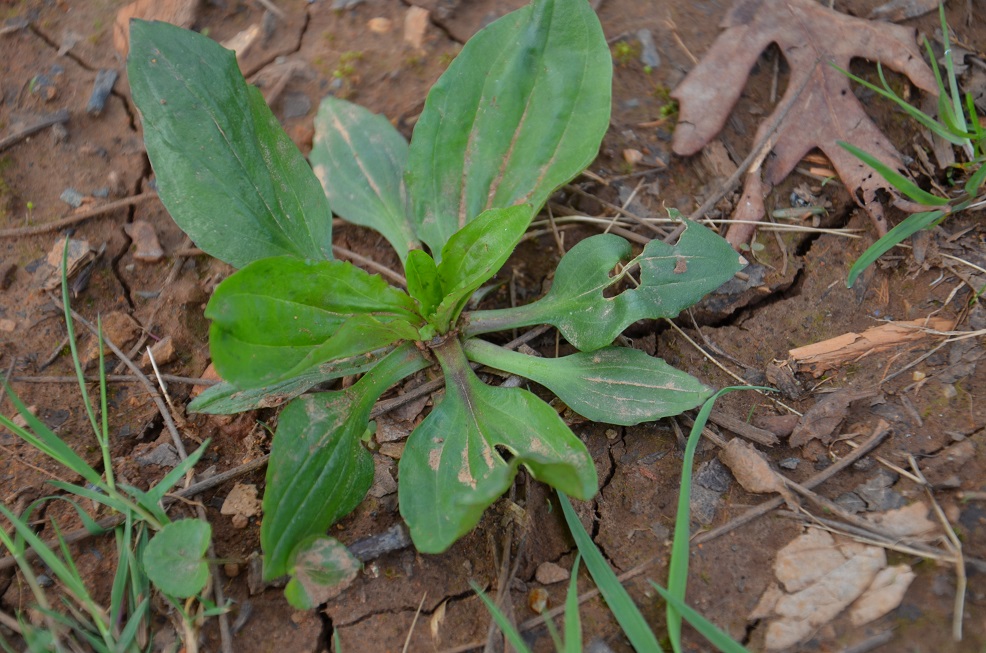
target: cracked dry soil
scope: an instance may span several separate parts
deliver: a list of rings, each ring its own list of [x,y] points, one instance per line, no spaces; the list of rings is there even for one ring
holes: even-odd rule
[[[441,556],[424,556],[407,547],[376,558],[341,596],[311,614],[290,610],[277,588],[250,588],[247,567],[260,546],[257,518],[238,530],[219,510],[233,482],[202,493],[219,558],[238,560],[219,577],[234,605],[234,651],[327,651],[334,632],[346,651],[400,651],[421,606],[408,651],[446,651],[486,643],[490,618],[467,585],[471,578],[492,592],[505,583],[505,606],[520,624],[534,617],[527,601],[542,562],[570,568],[575,552],[552,494],[522,473],[509,495],[490,510],[478,528]],[[803,413],[829,388],[880,389],[876,398],[854,404],[839,433],[864,437],[883,418],[893,430],[875,454],[903,467],[908,453],[941,473],[934,495],[962,538],[969,578],[962,643],[950,639],[955,579],[954,568],[900,553],[892,560],[912,564],[918,574],[899,608],[871,624],[853,628],[844,616],[819,628],[801,650],[983,651],[986,639],[986,511],[982,499],[986,476],[986,380],[982,337],[946,344],[903,374],[887,378],[942,343],[933,337],[847,363],[784,402]],[[126,197],[148,191],[152,177],[121,59],[112,45],[112,25],[121,2],[66,3],[47,0],[9,0],[0,5],[0,19],[25,19],[28,25],[0,34],[0,136],[62,107],[71,113],[65,128],[47,129],[0,152],[0,230],[43,226],[69,211],[58,197],[69,187],[86,196]],[[983,229],[973,216],[956,218],[931,240],[923,266],[906,253],[891,265],[869,271],[853,290],[844,287],[847,268],[873,238],[870,226],[837,183],[814,190],[833,205],[822,225],[860,229],[860,241],[833,235],[762,235],[749,277],[675,321],[740,376],[762,384],[766,368],[790,349],[873,326],[879,318],[916,319],[932,314],[959,320],[957,330],[983,329],[986,318],[980,306],[969,309],[968,268],[942,266],[942,252],[984,264]],[[337,93],[384,114],[409,137],[427,90],[469,36],[483,24],[522,4],[517,0],[368,0],[337,10],[326,1],[280,0],[285,16],[241,62],[245,75],[259,83],[301,151],[310,149],[315,108],[326,93]],[[638,29],[651,30],[661,62],[647,72],[637,55],[616,58],[612,126],[592,170],[551,202],[556,214],[613,215],[600,200],[623,204],[639,214],[658,215],[666,205],[687,213],[714,191],[723,177],[720,160],[702,155],[685,160],[670,155],[670,123],[654,125],[670,90],[716,37],[726,0],[602,0],[595,3],[610,43],[635,44]],[[198,378],[208,364],[207,325],[201,314],[210,291],[231,269],[189,250],[190,245],[155,199],[81,222],[74,235],[106,250],[72,303],[85,317],[126,313],[142,327],[127,349],[171,336],[177,355],[162,372]],[[597,500],[576,507],[594,540],[619,573],[644,566],[626,585],[660,635],[664,609],[645,580],[665,581],[681,466],[680,434],[672,421],[622,428],[574,420],[598,467],[601,488]],[[60,310],[36,285],[35,270],[59,236],[46,232],[0,239],[0,261],[9,274],[0,295],[0,362],[13,373],[13,386],[38,415],[92,463],[97,457],[76,388],[62,381],[71,371]],[[762,650],[765,624],[747,618],[771,579],[775,553],[804,529],[802,522],[774,512],[692,548],[688,601],[751,650]],[[154,405],[138,384],[116,383],[110,393],[114,464],[119,478],[142,488],[160,479],[167,469],[137,461],[170,438]],[[198,472],[229,470],[267,453],[275,410],[227,418],[180,415],[187,446],[213,438]],[[542,293],[560,250],[595,232],[579,225],[525,241],[500,277],[508,282],[491,303],[527,302]],[[745,492],[717,462],[715,446],[706,441],[699,450],[694,531],[722,525],[765,498]],[[0,495],[7,506],[50,492],[44,482],[66,473],[6,433],[0,433]],[[736,163],[746,157],[758,119],[771,109],[770,91],[777,52],[762,56],[720,140],[726,157]],[[717,387],[735,383],[665,323],[647,322],[630,327],[628,341]],[[221,41],[262,20],[262,3],[243,0],[204,2],[194,27]],[[398,522],[395,493],[380,493],[332,530],[346,543],[379,533]],[[779,444],[764,451],[800,483],[851,450],[844,442],[794,449]],[[98,600],[108,601],[113,543],[91,537],[72,549]],[[616,651],[631,650],[602,601],[595,597],[582,604],[584,636]],[[337,230],[336,243],[397,270],[397,260],[380,237],[344,225]],[[986,47],[982,7],[952,1],[947,16],[972,52]],[[745,421],[782,414],[772,401],[754,393],[734,393],[721,400],[717,413]],[[871,454],[816,490],[833,500],[877,475],[881,465]],[[137,219],[151,222],[167,257],[155,264],[139,261],[125,227]],[[869,102],[870,113],[903,152],[915,139],[915,127],[886,105]],[[93,81],[101,68],[122,74],[98,117],[84,112]],[[403,23],[411,3],[431,11],[421,51],[402,42]],[[0,609],[11,613],[30,598],[10,570],[0,570]],[[767,202],[785,208],[793,191],[818,183],[797,174],[776,188]],[[79,520],[62,502],[52,502],[40,514],[70,531]],[[924,490],[905,478],[892,477],[891,490],[908,502],[921,498]],[[567,352],[550,331],[530,344],[547,356]],[[192,387],[173,381],[168,390],[180,414]],[[213,620],[203,631],[203,650],[219,651],[219,631]],[[954,465],[940,453],[964,440],[972,452]],[[630,167],[621,152],[640,149],[656,167]],[[838,10],[866,16],[872,2],[836,1]],[[544,628],[526,631],[536,651],[552,650]],[[172,627],[160,603],[154,620],[164,646]],[[565,582],[546,586],[552,606],[562,604]],[[936,18],[928,14],[908,23],[933,35]],[[687,650],[709,651],[707,643],[686,629]],[[391,427],[405,429],[415,413],[392,416]],[[264,488],[262,470],[237,480]],[[374,32],[370,20],[387,18],[390,31]],[[592,588],[583,569],[579,590]],[[785,65],[778,65],[780,88],[785,84]],[[715,210],[729,212],[729,198]]]

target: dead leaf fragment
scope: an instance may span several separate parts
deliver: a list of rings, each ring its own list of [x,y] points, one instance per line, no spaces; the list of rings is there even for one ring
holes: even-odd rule
[[[891,537],[895,537],[929,541],[937,536],[938,523],[929,518],[929,506],[919,501],[900,508],[883,512],[864,515],[865,519],[874,523],[880,531]]]
[[[799,447],[814,439],[820,440],[826,444],[830,443],[834,438],[836,430],[845,418],[850,405],[857,400],[874,396],[879,393],[879,389],[870,389],[859,391],[842,389],[827,396],[815,404],[812,408],[805,412],[789,439],[789,446],[794,447]]]
[[[785,94],[774,114],[760,125],[753,142],[765,142],[775,118],[790,105],[790,109],[773,134],[773,157],[764,164],[766,191],[786,178],[805,154],[816,147],[826,155],[855,200],[868,211],[881,236],[888,229],[877,194],[881,190],[894,194],[882,178],[837,144],[837,140],[857,144],[893,169],[904,167],[901,155],[870,119],[852,91],[849,79],[829,64],[848,70],[852,59],[860,58],[879,62],[908,76],[918,87],[936,95],[935,77],[923,60],[912,28],[860,19],[836,12],[813,0],[736,0],[720,26],[725,29],[702,59],[671,94],[679,103],[680,115],[672,146],[677,155],[694,155],[720,131],[743,90],[748,74],[765,48],[776,42],[792,70]],[[755,194],[760,196],[756,219],[763,218],[762,193],[744,192],[745,201],[756,205]],[[736,227],[731,227],[726,239],[738,245]],[[760,183],[759,174],[747,175],[748,184]]]
[[[258,497],[258,491],[256,485],[252,484],[245,484],[237,483],[227,496],[220,510],[223,515],[239,516],[243,518],[247,518],[260,515],[261,511],[261,503]]]
[[[794,646],[811,636],[818,627],[830,621],[863,594],[886,564],[886,557],[883,548],[864,545],[842,538],[836,538],[821,529],[810,528],[778,552],[774,569],[778,580],[786,591],[780,591],[777,586],[769,587],[753,612],[761,617],[772,613],[778,617],[768,625],[764,644],[768,650],[778,650]]]
[[[869,587],[852,606],[850,610],[850,620],[854,626],[859,626],[870,622],[888,613],[899,606],[909,586],[916,576],[909,566],[904,564],[896,566],[883,568],[876,576]]]
[[[737,481],[746,491],[754,493],[786,493],[787,489],[783,481],[779,476],[770,466],[768,462],[753,445],[734,437],[719,453],[719,458],[730,470]]]

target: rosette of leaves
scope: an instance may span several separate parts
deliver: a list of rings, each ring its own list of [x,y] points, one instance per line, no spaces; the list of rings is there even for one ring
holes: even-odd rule
[[[469,298],[503,266],[548,195],[591,163],[609,123],[612,65],[600,23],[585,0],[538,0],[477,32],[431,90],[410,144],[383,118],[342,100],[326,97],[317,114],[311,169],[280,128],[257,90],[244,84],[232,54],[206,38],[163,24],[133,22],[129,74],[162,200],[172,216],[202,249],[240,269],[217,288],[207,307],[213,363],[225,382],[200,396],[189,408],[205,412],[232,412],[284,402],[269,460],[261,535],[265,576],[295,575],[285,592],[296,606],[318,605],[351,564],[324,533],[359,504],[373,482],[373,458],[363,445],[373,405],[385,391],[417,371],[437,363],[446,379],[445,394],[410,436],[399,465],[399,509],[420,552],[441,552],[476,525],[485,509],[510,486],[518,468],[574,497],[587,499],[597,492],[597,474],[586,447],[548,404],[524,388],[491,387],[475,375],[473,364],[485,365],[532,379],[589,419],[622,425],[654,420],[699,405],[710,393],[697,379],[639,351],[609,346],[625,327],[640,319],[675,315],[735,274],[741,260],[721,238],[697,224],[690,225],[674,247],[655,240],[636,254],[620,236],[600,235],[583,240],[561,259],[551,290],[539,301],[511,310],[464,311]],[[343,219],[378,230],[397,251],[405,267],[407,293],[346,262],[331,259],[331,207]],[[477,336],[543,322],[554,325],[581,352],[556,360],[516,354]],[[356,373],[361,379],[344,390],[301,395],[318,383]],[[617,292],[629,275],[638,274],[637,287]]]

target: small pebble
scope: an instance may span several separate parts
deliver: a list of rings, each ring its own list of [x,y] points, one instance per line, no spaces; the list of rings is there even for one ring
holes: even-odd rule
[[[17,327],[16,321],[9,319],[4,318],[0,320],[0,331],[8,333],[11,333],[15,331]]]
[[[651,69],[655,69],[660,66],[661,60],[656,48],[651,31],[647,29],[641,29],[637,31],[636,36],[642,47],[640,59],[643,64],[650,67]]]
[[[249,523],[249,518],[241,514],[237,514],[232,517],[231,522],[233,527],[237,529],[243,529],[247,527]]]
[[[66,188],[60,196],[60,199],[64,202],[68,204],[73,208],[78,208],[82,205],[84,197],[83,195],[74,189],[70,188]]]
[[[531,610],[536,614],[542,614],[548,607],[549,594],[544,588],[536,588],[531,590],[528,596],[528,604]]]
[[[368,27],[371,32],[378,34],[384,34],[389,33],[392,29],[392,22],[390,19],[383,17],[377,17],[369,20],[368,23]]]
[[[607,429],[605,433],[606,437],[610,440],[614,440],[618,438],[619,434],[615,429]]]
[[[228,563],[225,563],[223,567],[225,575],[230,578],[234,578],[238,576],[241,572],[241,566],[237,563],[232,562]]]
[[[540,583],[544,585],[548,585],[560,582],[566,580],[570,577],[570,572],[566,569],[553,562],[543,562],[536,568],[535,579]]]
[[[39,574],[36,578],[37,582],[40,587],[45,588],[51,587],[55,584],[52,578],[45,574]]]
[[[13,282],[17,267],[15,263],[7,262],[0,265],[0,290],[7,290]]]
[[[148,220],[138,219],[132,223],[124,225],[124,230],[131,238],[136,250],[133,255],[135,260],[146,263],[155,263],[161,261],[164,257],[164,253],[153,225]]]
[[[785,469],[792,470],[796,470],[800,462],[800,459],[795,457],[791,457],[782,460],[778,463],[780,467]]]
[[[286,93],[283,97],[282,104],[283,116],[287,119],[304,117],[309,113],[312,107],[312,100],[304,93],[296,92]]]

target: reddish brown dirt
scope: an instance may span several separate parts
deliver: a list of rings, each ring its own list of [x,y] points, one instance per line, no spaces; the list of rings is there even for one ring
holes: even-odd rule
[[[242,574],[221,579],[236,616],[247,616],[234,638],[235,651],[322,651],[335,632],[345,651],[399,651],[410,636],[409,651],[440,651],[486,641],[490,618],[468,585],[469,579],[494,592],[517,557],[520,561],[508,594],[517,623],[533,617],[527,603],[537,565],[550,560],[570,569],[575,550],[552,494],[522,473],[510,495],[492,508],[477,529],[442,556],[419,555],[410,547],[373,561],[342,596],[310,614],[293,611],[275,587],[252,595],[247,585],[246,559],[259,553],[259,523],[238,531],[219,509],[231,483],[202,495],[219,558],[241,560]],[[49,128],[0,152],[0,229],[42,225],[68,213],[59,197],[68,186],[87,196],[108,188],[112,199],[147,191],[151,176],[121,57],[112,46],[112,25],[121,2],[64,3],[35,0],[0,2],[0,19],[28,19],[30,26],[0,35],[0,139],[46,113],[65,107],[72,115],[61,136]],[[743,294],[717,297],[696,311],[702,335],[685,315],[677,321],[693,338],[707,340],[734,371],[759,384],[769,363],[787,358],[788,349],[874,326],[879,318],[916,319],[931,315],[959,319],[959,330],[984,329],[986,316],[962,281],[976,278],[970,267],[942,265],[941,251],[984,265],[984,230],[975,215],[953,219],[935,238],[923,265],[907,254],[868,272],[853,290],[843,284],[850,264],[873,238],[868,219],[855,210],[841,186],[830,183],[819,193],[834,205],[825,223],[859,229],[863,238],[758,235],[763,278]],[[366,0],[349,9],[331,10],[328,1],[278,0],[287,17],[241,64],[247,76],[270,85],[270,65],[280,57],[300,64],[272,106],[303,151],[310,149],[313,117],[320,97],[333,92],[385,115],[408,137],[428,89],[473,32],[521,2],[420,0],[433,14],[421,52],[402,43],[402,26],[409,5],[395,0]],[[594,3],[616,56],[612,126],[591,171],[609,184],[578,178],[579,188],[612,203],[642,180],[634,210],[657,214],[666,206],[690,212],[721,182],[699,156],[687,161],[670,155],[671,121],[654,126],[672,88],[714,39],[728,2],[604,0]],[[894,432],[876,453],[904,468],[910,453],[926,466],[955,441],[970,440],[975,454],[961,466],[942,470],[954,480],[934,493],[962,540],[966,557],[986,561],[986,374],[981,337],[946,345],[890,382],[884,379],[942,343],[934,337],[843,365],[823,379],[804,379],[806,391],[787,405],[804,412],[829,388],[880,388],[878,398],[855,404],[840,432],[868,434],[880,418],[889,421]],[[79,223],[73,236],[107,249],[73,304],[88,319],[118,311],[134,317],[152,340],[172,336],[179,356],[162,371],[197,378],[208,364],[207,324],[201,313],[211,290],[232,269],[205,256],[178,257],[189,244],[159,203],[153,200]],[[645,580],[665,582],[682,456],[670,421],[628,429],[580,422],[573,427],[595,457],[602,486],[597,500],[577,507],[590,533],[618,573],[653,562],[627,586],[660,636],[665,610]],[[92,464],[98,457],[75,384],[16,381],[23,376],[69,376],[72,364],[64,349],[65,324],[50,297],[39,290],[33,270],[56,242],[57,233],[0,238],[0,263],[15,266],[10,286],[0,292],[0,318],[13,327],[0,333],[0,363],[12,369],[14,390]],[[892,560],[914,565],[918,575],[899,609],[872,624],[853,629],[844,615],[819,629],[803,650],[837,651],[890,631],[890,641],[867,651],[983,651],[986,644],[986,568],[970,562],[964,641],[950,639],[955,579],[953,568],[897,553]],[[775,553],[803,529],[800,522],[773,513],[693,549],[688,601],[752,650],[762,650],[765,625],[746,618],[769,582]],[[138,384],[112,385],[110,419],[116,472],[135,486],[147,487],[165,472],[135,459],[169,438],[153,403]],[[188,449],[213,438],[199,469],[228,470],[268,452],[273,410],[234,419],[190,416],[183,430]],[[44,482],[66,473],[8,433],[0,433],[0,497],[11,506],[22,491],[47,492]],[[721,139],[735,164],[746,157],[759,118],[769,113],[774,52],[762,57]],[[628,330],[629,339],[717,388],[735,383],[663,323],[642,323]],[[556,239],[546,234],[525,243],[511,260],[521,300],[538,296],[559,252]],[[260,2],[205,2],[193,27],[221,41],[262,20]],[[332,532],[347,544],[397,523],[396,494],[368,500]],[[113,543],[96,537],[74,548],[80,567],[100,601],[108,598]],[[840,443],[797,450],[778,445],[767,452],[772,462],[800,458],[791,478],[801,481],[851,449]],[[603,602],[593,598],[582,605],[585,636],[618,651],[631,649]],[[986,50],[983,8],[953,1],[947,17],[969,51]],[[718,526],[764,500],[731,482],[707,522],[693,521],[696,531]],[[159,263],[140,263],[124,227],[137,218],[151,221],[168,256]],[[398,261],[376,234],[345,226],[337,231],[337,243],[393,268]],[[771,400],[749,391],[724,397],[716,410],[744,421],[780,413]],[[869,103],[871,114],[903,150],[916,139],[914,125],[885,104]],[[817,489],[831,499],[873,477],[881,465],[871,456]],[[84,110],[96,72],[105,67],[122,73],[101,115],[89,116]],[[639,60],[635,33],[650,28],[662,62],[647,72]],[[666,168],[639,177],[622,157],[628,147],[665,162]],[[557,200],[587,215],[610,215],[600,202],[567,194]],[[0,609],[12,614],[30,597],[16,581],[0,597]],[[793,176],[768,198],[768,207],[787,207],[792,189],[810,180]],[[80,525],[71,509],[56,501],[45,512],[67,530]],[[923,489],[904,478],[893,486],[908,501],[924,497]],[[220,650],[214,619],[203,630],[203,651]],[[544,627],[526,632],[536,650],[552,650]],[[838,1],[835,8],[865,16],[872,2]],[[370,18],[390,18],[393,31],[378,35],[367,28]],[[173,383],[168,390],[180,411],[191,387]],[[50,77],[54,96],[47,99],[31,80],[42,73]],[[929,15],[908,22],[930,36],[938,19]],[[593,232],[580,228],[563,232],[566,249]],[[716,459],[715,447],[706,441],[699,450],[697,467]],[[686,628],[686,650],[707,651],[707,644]],[[153,622],[165,638],[170,627],[163,604]],[[552,606],[563,602],[564,582],[547,587]],[[554,356],[555,336],[551,333],[532,345]],[[285,118],[285,110],[309,102],[311,109]],[[263,486],[262,471],[238,480]],[[174,516],[193,515],[192,508],[178,505]],[[593,586],[583,570],[579,589]],[[93,339],[80,331],[83,347]]]

